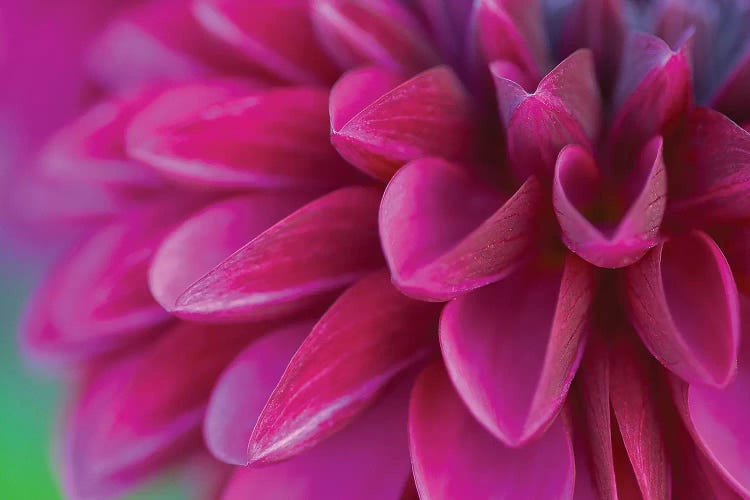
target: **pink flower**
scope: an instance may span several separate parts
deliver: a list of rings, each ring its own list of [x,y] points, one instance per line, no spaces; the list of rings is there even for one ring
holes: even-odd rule
[[[48,275],[29,307],[21,336],[30,359],[68,374],[73,388],[57,448],[63,488],[73,498],[113,497],[173,463],[188,467],[200,496],[225,498],[519,498],[724,498],[750,495],[750,348],[739,339],[750,283],[750,100],[750,6],[741,0],[584,0],[539,2],[510,0],[152,0],[119,10],[85,52],[90,78],[103,88],[103,99],[51,138],[14,192],[17,207],[38,224],[74,225],[89,234]]]

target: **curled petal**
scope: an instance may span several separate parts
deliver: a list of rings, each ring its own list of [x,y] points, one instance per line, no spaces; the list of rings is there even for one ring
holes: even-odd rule
[[[707,108],[697,108],[688,117],[683,134],[676,138],[674,151],[667,163],[674,166],[675,177],[670,179],[670,203],[667,214],[677,216],[683,219],[693,217],[697,219],[741,217],[750,215],[750,133],[719,113]]]
[[[233,360],[218,380],[212,392],[206,412],[203,429],[206,445],[213,455],[224,462],[237,465],[248,465],[248,445],[253,427],[274,388],[277,384],[290,360],[312,327],[310,323],[299,323],[279,329],[253,342]]]
[[[737,62],[735,67],[726,80],[713,99],[712,107],[730,117],[738,123],[745,121],[750,120],[750,105],[746,97],[750,88],[750,45],[744,49],[744,56]]]
[[[471,99],[455,74],[446,66],[439,66],[423,72],[396,87],[393,74],[384,70],[364,69],[346,73],[332,88],[330,101],[331,141],[340,154],[352,164],[372,176],[387,181],[399,167],[411,160],[427,156],[440,156],[449,159],[461,159],[473,155],[474,136]],[[381,96],[378,91],[385,91]]]
[[[527,258],[537,236],[537,226],[543,206],[543,189],[535,178],[528,179],[512,197],[503,203],[499,193],[491,191],[457,165],[437,159],[425,159],[412,162],[397,173],[387,187],[380,209],[380,227],[383,249],[397,287],[411,296],[429,300],[446,300],[503,278]]]
[[[196,20],[210,33],[236,48],[255,65],[273,75],[289,82],[309,84],[330,82],[337,72],[318,43],[310,17],[308,0],[193,0],[192,7]]]
[[[156,301],[167,311],[174,311],[178,299],[187,288],[264,231],[311,200],[311,195],[287,193],[283,194],[259,192],[218,202],[202,210],[185,221],[164,239],[154,257],[149,270],[149,287]]]
[[[466,409],[461,400],[455,392],[443,367],[436,363],[427,368],[419,377],[412,392],[409,415],[410,444],[415,481],[421,498],[545,498],[570,499],[573,495],[575,470],[572,446],[568,433],[560,419],[539,439],[521,448],[509,448],[498,441],[483,428]],[[539,472],[544,470],[544,480],[539,480]]]
[[[593,268],[573,255],[568,255],[564,272],[530,268],[520,271],[501,281],[456,299],[445,307],[441,320],[440,333],[441,348],[448,372],[458,392],[477,419],[498,438],[509,446],[521,446],[544,431],[557,414],[564,400],[580,361],[588,330],[595,278]]]
[[[232,321],[278,317],[326,303],[343,288],[382,265],[377,234],[377,211],[381,192],[375,188],[351,187],[335,191],[306,205],[256,237],[193,284],[177,299],[173,312],[179,316],[195,320]]]
[[[704,233],[695,231],[684,236],[676,237],[658,245],[637,263],[625,270],[627,303],[632,323],[648,348],[667,368],[686,380],[721,387],[729,383],[735,374],[739,336],[739,310],[737,289],[725,257],[714,241]]]
[[[492,68],[500,111],[506,129],[508,154],[513,169],[517,177],[522,179],[535,174],[547,178],[551,178],[558,152],[567,144],[579,144],[589,149],[598,135],[601,117],[601,101],[594,71],[593,58],[590,51],[584,49],[576,52],[563,61],[542,80],[534,93],[529,94],[517,83],[507,78],[507,65],[500,63],[493,64]]]
[[[253,91],[240,95],[234,89],[217,86],[181,86],[163,94],[133,120],[127,136],[127,150],[130,155],[152,166],[165,175],[178,180],[222,187],[328,187],[355,180],[357,172],[344,163],[330,145],[328,131],[328,93],[315,87],[295,87]]]
[[[347,69],[366,64],[374,64],[396,71],[411,73],[423,70],[437,63],[439,58],[428,42],[429,38],[422,28],[418,19],[400,2],[393,0],[312,0],[311,5],[312,19],[322,44],[335,61],[343,68]]]
[[[349,426],[305,453],[286,461],[264,467],[238,469],[222,496],[223,500],[243,500],[250,498],[261,500],[323,500],[337,498],[348,498],[366,500],[376,500],[399,497],[410,477],[408,439],[406,428],[409,390],[411,386],[411,378],[393,389],[391,393],[363,414]]]
[[[555,212],[563,233],[563,240],[570,250],[594,265],[602,267],[617,268],[629,265],[641,258],[647,251],[658,243],[659,229],[666,205],[667,184],[665,167],[662,158],[662,138],[656,137],[643,150],[637,170],[645,174],[637,195],[615,229],[606,232],[589,221],[579,208],[581,199],[591,197],[599,186],[599,172],[594,160],[586,150],[578,146],[567,146],[560,154],[557,162],[553,187],[553,201]]]
[[[387,271],[383,270],[361,280],[341,295],[322,317],[295,355],[263,411],[253,432],[249,449],[250,459],[254,462],[273,462],[293,456],[315,445],[348,424],[373,402],[393,378],[437,349],[437,327],[440,306],[408,299],[391,285]]]

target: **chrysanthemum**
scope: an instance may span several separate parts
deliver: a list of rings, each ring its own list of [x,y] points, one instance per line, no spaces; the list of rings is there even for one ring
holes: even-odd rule
[[[31,359],[67,371],[74,389],[64,417],[56,455],[65,492],[73,498],[111,498],[173,463],[188,464],[200,496],[283,499],[445,499],[726,498],[750,495],[750,346],[740,343],[742,292],[750,289],[750,4],[742,0],[419,0],[153,0],[113,11],[111,22],[89,46],[85,61],[103,99],[52,138],[13,188],[15,204],[30,219],[81,226],[90,234],[53,268],[30,304],[22,334]]]

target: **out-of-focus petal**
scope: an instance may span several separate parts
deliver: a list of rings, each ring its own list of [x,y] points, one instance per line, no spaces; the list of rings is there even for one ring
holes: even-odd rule
[[[390,282],[388,273],[384,270],[362,279],[343,294],[321,318],[293,358],[263,411],[253,432],[249,450],[250,460],[254,462],[275,462],[297,454],[317,444],[349,423],[380,396],[384,387],[407,368],[437,350],[437,329],[440,306],[409,299],[396,290]]]
[[[329,82],[335,78],[336,71],[317,41],[310,15],[308,0],[193,0],[193,12],[199,23],[210,33],[236,48],[256,66],[286,81],[305,84]]]
[[[748,102],[747,96],[750,91],[750,44],[744,50],[744,56],[737,62],[735,67],[713,99],[712,107],[723,113],[739,123],[750,120],[750,102]]]
[[[389,71],[368,68],[347,73],[332,88],[330,101],[331,141],[340,154],[359,169],[378,179],[388,180],[405,162],[427,156],[439,156],[449,159],[471,158],[474,153],[475,140],[472,104],[466,90],[453,72],[447,66],[439,66],[423,72],[394,88],[395,78]],[[362,98],[353,98],[361,92]]]
[[[357,172],[341,160],[330,143],[328,117],[328,93],[318,87],[293,87],[251,91],[240,95],[236,87],[223,88],[223,83],[179,86],[164,93],[134,118],[127,134],[127,150],[131,156],[152,166],[165,175],[184,182],[231,188],[263,187],[268,188],[337,186],[357,179]]]
[[[243,500],[250,498],[261,500],[328,500],[338,498],[369,500],[378,500],[399,497],[410,477],[407,426],[408,399],[411,380],[401,383],[386,397],[349,426],[324,442],[293,459],[266,467],[239,469],[224,492],[223,500]]]
[[[306,322],[287,326],[271,333],[253,342],[231,363],[221,376],[213,389],[204,420],[204,436],[207,447],[215,457],[225,462],[237,465],[248,465],[248,445],[253,428],[272,391],[279,381],[290,360],[313,326]]]
[[[625,270],[626,296],[631,322],[652,354],[667,368],[688,381],[721,387],[727,385],[735,375],[739,338],[739,309],[737,289],[725,257],[714,241],[704,233],[695,231],[686,235],[672,238],[654,248],[637,263]]]
[[[396,0],[314,0],[310,1],[312,19],[321,42],[333,59],[345,70],[365,64],[374,64],[407,74],[423,70],[438,63],[440,60],[429,42],[429,38],[418,20],[403,3]]]
[[[469,31],[469,23],[472,11],[473,3],[462,0],[418,0],[418,3],[430,29],[432,37],[440,51],[443,58],[454,67],[464,70],[468,69],[465,65],[465,57],[468,40],[467,35]]]
[[[382,265],[377,232],[377,212],[381,194],[377,188],[351,187],[337,190],[306,205],[264,232],[222,262],[193,284],[177,299],[173,312],[186,319],[216,321],[232,321],[278,317],[326,303],[340,290]]]
[[[425,370],[418,379],[412,393],[409,416],[410,443],[415,480],[422,499],[475,498],[550,498],[561,499],[572,498],[574,486],[575,469],[572,445],[568,433],[560,419],[539,439],[520,448],[509,448],[498,441],[481,426],[467,410],[453,388],[443,367],[438,362]]]
[[[473,177],[460,166],[438,159],[431,158],[412,162],[397,173],[387,187],[380,209],[380,230],[383,249],[397,287],[411,296],[429,300],[446,300],[501,279],[529,257],[539,232],[538,223],[544,206],[542,185],[534,178],[527,180],[511,198],[504,202],[500,194]]]
[[[563,61],[544,78],[534,92],[529,94],[516,82],[507,78],[505,64],[493,64],[492,69],[500,111],[506,130],[508,155],[513,171],[520,180],[534,174],[548,179],[552,177],[558,152],[567,144],[579,144],[589,149],[598,136],[601,117],[601,100],[594,70],[592,53],[585,49],[576,52]]]
[[[557,414],[564,400],[580,361],[589,327],[590,309],[595,287],[595,275],[591,266],[573,255],[569,255],[563,272],[532,267],[518,272],[503,280],[456,299],[445,307],[441,320],[440,333],[441,348],[448,372],[458,392],[477,419],[497,437],[509,446],[523,445],[544,431]]]
[[[667,164],[675,166],[669,171],[675,174],[670,177],[668,214],[684,220],[698,220],[716,218],[742,217],[750,215],[750,133],[719,113],[707,108],[697,108],[687,118],[683,133],[674,140],[674,153],[667,158]]]
[[[627,210],[614,228],[595,225],[586,217],[588,200],[594,199],[601,186],[601,174],[590,153],[580,146],[566,146],[558,157],[553,187],[553,202],[556,216],[561,227],[563,240],[570,250],[591,263],[600,267],[617,268],[629,265],[641,258],[647,251],[658,243],[660,226],[666,206],[667,183],[665,166],[662,157],[662,138],[656,137],[646,145],[634,170],[637,187]]]

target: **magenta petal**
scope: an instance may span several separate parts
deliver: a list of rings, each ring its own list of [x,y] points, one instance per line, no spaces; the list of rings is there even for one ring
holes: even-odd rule
[[[253,91],[240,95],[217,84],[191,92],[191,87],[178,87],[162,95],[136,117],[128,131],[127,146],[129,154],[177,180],[223,187],[280,187],[299,186],[310,187],[333,186],[356,179],[356,172],[338,157],[329,140],[328,93],[321,89],[312,87],[295,87]]]
[[[716,111],[705,108],[697,108],[689,115],[683,134],[676,139],[674,156],[668,159],[668,164],[674,165],[675,178],[670,178],[670,202],[668,213],[684,218],[744,217],[750,215],[750,133]]]
[[[535,92],[529,94],[517,83],[507,78],[506,65],[495,63],[492,68],[500,111],[506,129],[508,156],[516,176],[521,180],[534,174],[551,179],[558,151],[568,144],[579,144],[590,149],[593,140],[597,139],[602,114],[600,97],[591,52],[584,49],[576,52],[563,61],[542,80]]]
[[[473,414],[492,433],[509,446],[521,446],[544,431],[560,410],[579,363],[588,332],[590,311],[595,279],[593,268],[573,255],[568,255],[564,272],[530,268],[520,271],[503,280],[456,299],[446,306],[441,319],[440,338],[445,364],[457,390]]]
[[[61,460],[65,489],[73,498],[98,498],[118,487],[156,471],[187,446],[197,444],[196,438],[211,389],[222,370],[244,345],[260,332],[248,327],[219,327],[180,323],[142,350],[115,362],[110,361],[94,376],[81,395],[66,426]]]
[[[712,107],[723,113],[739,123],[750,120],[750,102],[748,102],[747,96],[750,89],[750,45],[743,50],[745,50],[744,56],[738,61],[734,69],[717,93],[713,98]]]
[[[738,293],[726,260],[715,242],[703,232],[695,232],[668,240],[651,250],[642,260],[625,270],[627,302],[631,321],[651,353],[670,370],[686,380],[721,387],[729,384],[735,373],[739,338]]]
[[[208,32],[235,47],[253,63],[271,74],[293,83],[318,83],[327,82],[335,78],[336,71],[318,43],[310,17],[308,0],[193,0],[193,12],[198,21]]]
[[[499,193],[492,191],[457,165],[437,159],[424,159],[412,162],[397,173],[387,187],[380,209],[380,227],[383,249],[397,287],[411,296],[429,300],[445,300],[501,279],[528,258],[532,247],[537,238],[539,217],[543,207],[543,189],[535,178],[528,179],[511,198],[504,203]]]
[[[641,493],[645,499],[656,499],[671,498],[671,474],[657,407],[654,383],[659,377],[654,371],[657,367],[651,361],[647,353],[631,338],[632,332],[624,332],[628,337],[619,339],[610,351],[610,399],[614,415],[631,465]]]
[[[599,172],[593,158],[585,149],[575,145],[567,146],[558,156],[553,187],[553,201],[555,213],[562,230],[563,240],[570,250],[594,265],[610,268],[617,268],[629,265],[641,258],[647,251],[658,243],[660,226],[666,205],[667,184],[665,167],[662,158],[662,138],[657,136],[645,147],[636,170],[644,179],[634,200],[614,230],[606,233],[590,222],[577,206],[577,199],[592,193],[598,188]]]
[[[377,232],[377,212],[381,192],[376,188],[351,187],[335,191],[308,204],[259,235],[190,286],[177,300],[174,311],[179,316],[196,320],[228,320],[233,321],[276,317],[300,311],[327,302],[337,292],[382,265]]]
[[[444,58],[454,67],[461,67],[465,56],[466,45],[469,40],[465,39],[472,11],[472,3],[465,0],[418,0],[418,4],[428,24],[434,40]]]
[[[154,298],[167,311],[173,311],[177,300],[187,288],[243,246],[282,219],[298,209],[311,199],[311,195],[297,194],[255,193],[218,202],[193,215],[167,236],[160,246],[149,269],[149,285]]]
[[[253,428],[274,388],[278,383],[291,358],[311,329],[312,325],[308,323],[299,323],[270,333],[255,341],[242,351],[221,376],[213,390],[204,421],[204,434],[206,445],[214,456],[225,462],[237,465],[248,465],[248,445]]]
[[[253,432],[249,452],[251,462],[273,462],[293,456],[317,444],[349,423],[373,402],[391,380],[405,369],[437,350],[437,328],[440,306],[408,299],[391,285],[387,271],[383,270],[361,280],[344,293],[321,318],[293,358],[263,411]]]
[[[311,13],[313,22],[322,44],[335,61],[345,70],[365,64],[373,64],[397,71],[402,71],[408,74],[423,70],[438,63],[439,59],[429,43],[429,38],[417,19],[402,3],[395,0],[311,0]]]
[[[408,400],[411,379],[395,387],[391,393],[350,425],[329,439],[304,453],[287,461],[264,467],[239,469],[224,492],[222,500],[245,500],[249,498],[256,500],[325,500],[338,499],[376,500],[398,498],[410,478],[408,446],[408,436],[406,431]]]
[[[390,90],[394,80],[387,72],[369,69],[346,73],[331,90],[330,110],[331,122],[331,141],[340,154],[359,169],[381,180],[388,180],[398,168],[408,161],[427,156],[440,156],[449,159],[459,159],[471,157],[475,140],[470,97],[454,73],[444,65],[427,70]],[[363,93],[362,99],[353,100],[358,93]],[[377,97],[376,90],[385,91],[383,95]],[[355,110],[354,105],[362,105],[361,110]]]
[[[466,498],[471,499],[489,498],[528,499],[568,499],[573,497],[575,470],[572,445],[561,418],[539,439],[520,448],[509,448],[500,443],[482,427],[467,410],[454,390],[442,366],[436,362],[421,374],[412,392],[409,416],[410,445],[415,481],[421,498],[440,499]]]

